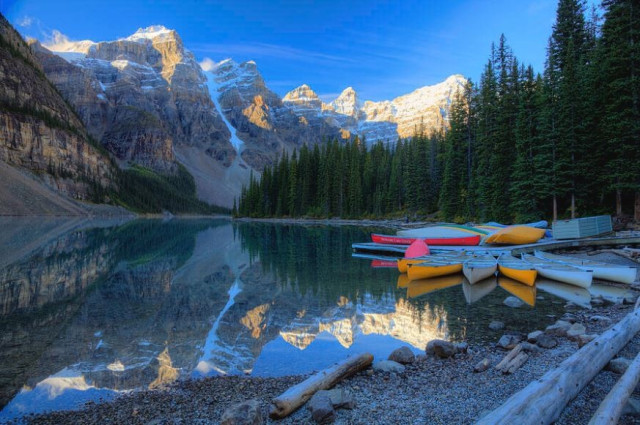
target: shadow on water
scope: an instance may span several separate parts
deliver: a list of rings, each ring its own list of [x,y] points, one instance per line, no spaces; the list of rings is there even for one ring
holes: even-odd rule
[[[307,226],[261,223],[195,220],[138,220],[125,223],[101,222],[59,222],[31,224],[27,221],[0,221],[1,227],[12,230],[0,239],[0,390],[0,422],[43,410],[75,408],[88,400],[107,399],[123,391],[161,386],[180,378],[221,374],[281,375],[319,370],[353,352],[370,351],[379,360],[401,345],[408,345],[418,354],[431,338],[475,341],[496,340],[500,335],[487,330],[491,319],[505,321],[508,330],[531,331],[549,323],[548,316],[562,311],[563,302],[546,295],[535,300],[535,308],[527,306],[513,309],[502,303],[511,294],[497,285],[480,293],[481,285],[469,290],[461,280],[454,286],[412,288],[400,282],[397,271],[351,256],[351,243],[367,240],[372,229],[344,226]]]

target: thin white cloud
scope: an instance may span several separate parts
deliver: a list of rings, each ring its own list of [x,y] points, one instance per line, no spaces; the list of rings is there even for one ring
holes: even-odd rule
[[[82,51],[86,53],[93,42],[89,40],[79,41],[73,41],[67,36],[59,31],[54,29],[50,35],[46,36],[44,41],[43,46],[52,51],[60,52],[71,51]]]
[[[216,62],[211,59],[212,58],[206,57],[200,62],[199,63],[200,67],[206,72],[211,71],[216,68]]]
[[[212,55],[229,55],[241,57],[259,58],[264,57],[276,58],[286,60],[295,60],[310,63],[329,63],[336,64],[348,62],[353,62],[352,58],[347,58],[323,53],[300,49],[287,46],[262,43],[252,43],[250,44],[202,44],[193,46],[193,50]]]
[[[23,28],[27,28],[31,26],[34,22],[34,18],[29,16],[25,15],[17,21],[17,25]]]

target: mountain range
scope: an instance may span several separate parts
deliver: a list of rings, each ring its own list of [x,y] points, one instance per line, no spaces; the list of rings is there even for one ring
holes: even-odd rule
[[[312,146],[333,138],[346,141],[358,135],[369,143],[380,141],[388,143],[411,136],[417,131],[429,132],[447,130],[450,104],[455,93],[467,81],[460,75],[453,75],[437,85],[424,87],[389,101],[361,101],[353,87],[346,88],[333,102],[325,103],[307,84],[293,89],[282,98],[270,89],[253,61],[237,63],[230,59],[216,62],[208,60],[198,63],[192,53],[186,49],[178,33],[162,26],[153,26],[139,30],[131,36],[113,41],[69,41],[62,38],[46,45],[31,39],[26,54],[32,56],[34,64],[54,86],[55,95],[62,98],[66,107],[71,106],[73,118],[70,122],[108,151],[117,166],[125,169],[137,163],[160,174],[171,175],[181,163],[194,178],[198,198],[209,203],[230,207],[252,172],[258,174],[285,151],[290,153],[305,144]],[[11,164],[18,163],[4,155],[1,159]],[[45,85],[35,81],[32,86]],[[99,174],[95,169],[90,175]]]

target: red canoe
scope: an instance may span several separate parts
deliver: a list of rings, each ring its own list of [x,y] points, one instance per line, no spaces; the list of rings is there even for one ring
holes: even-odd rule
[[[423,239],[427,245],[438,246],[472,246],[479,245],[481,237],[480,235],[472,235],[474,236],[456,237],[428,238]],[[382,244],[403,245],[409,245],[418,238],[403,237],[387,235],[375,234],[371,233],[371,238],[373,242]]]

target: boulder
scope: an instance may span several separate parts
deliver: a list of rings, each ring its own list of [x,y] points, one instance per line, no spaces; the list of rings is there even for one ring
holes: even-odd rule
[[[394,361],[401,364],[409,364],[415,362],[415,356],[409,347],[403,346],[393,351],[389,356],[388,360]]]
[[[312,397],[308,403],[308,408],[314,421],[320,424],[333,423],[336,418],[336,413],[330,398],[325,392],[319,391]]]
[[[453,356],[456,352],[456,348],[454,344],[450,342],[442,340],[431,340],[427,345],[426,350],[427,354],[431,353],[441,358],[448,358]]]
[[[542,348],[534,344],[527,342],[521,342],[522,350],[528,352],[534,353],[538,353],[542,351]]]
[[[474,373],[478,373],[486,371],[490,366],[490,361],[488,358],[484,358],[484,359],[477,363],[474,367]]]
[[[583,325],[579,323],[574,323],[569,329],[567,332],[567,336],[569,339],[576,340],[578,336],[583,335],[586,333],[586,327]]]
[[[343,408],[348,409],[352,409],[356,407],[355,401],[351,393],[347,390],[343,388],[335,388],[331,390],[322,390],[317,392],[316,394],[324,394],[328,396],[334,409],[339,409]]]
[[[513,296],[508,296],[503,302],[503,304],[509,306],[507,307],[518,308],[524,306],[524,302],[518,298]]]
[[[402,364],[389,360],[379,361],[374,363],[372,367],[375,371],[388,372],[392,372],[399,373],[404,372],[405,368]]]
[[[502,329],[506,326],[505,325],[503,322],[499,321],[493,321],[489,324],[489,328],[492,330],[497,331]]]
[[[518,335],[507,334],[502,336],[498,342],[498,346],[501,348],[509,350],[514,348],[516,345],[522,341],[522,336]]]
[[[527,341],[533,343],[535,343],[536,342],[538,337],[545,333],[542,331],[538,330],[532,332],[527,335]]]
[[[455,349],[456,353],[461,353],[466,354],[469,348],[469,346],[467,342],[463,342],[459,343],[456,343],[455,345]]]
[[[233,405],[226,409],[223,414],[221,420],[221,425],[255,425],[262,424],[263,420],[259,403],[257,400],[253,399],[237,404]]]
[[[558,343],[556,339],[552,336],[545,333],[544,333],[538,337],[536,341],[536,345],[540,346],[539,347],[548,349],[556,347]]]
[[[619,357],[614,359],[610,360],[605,369],[618,374],[623,374],[628,368],[632,361],[623,357]]]
[[[558,336],[562,337],[566,336],[567,332],[571,327],[570,323],[562,320],[558,320],[555,324],[549,326],[545,329],[545,333],[549,335]]]

